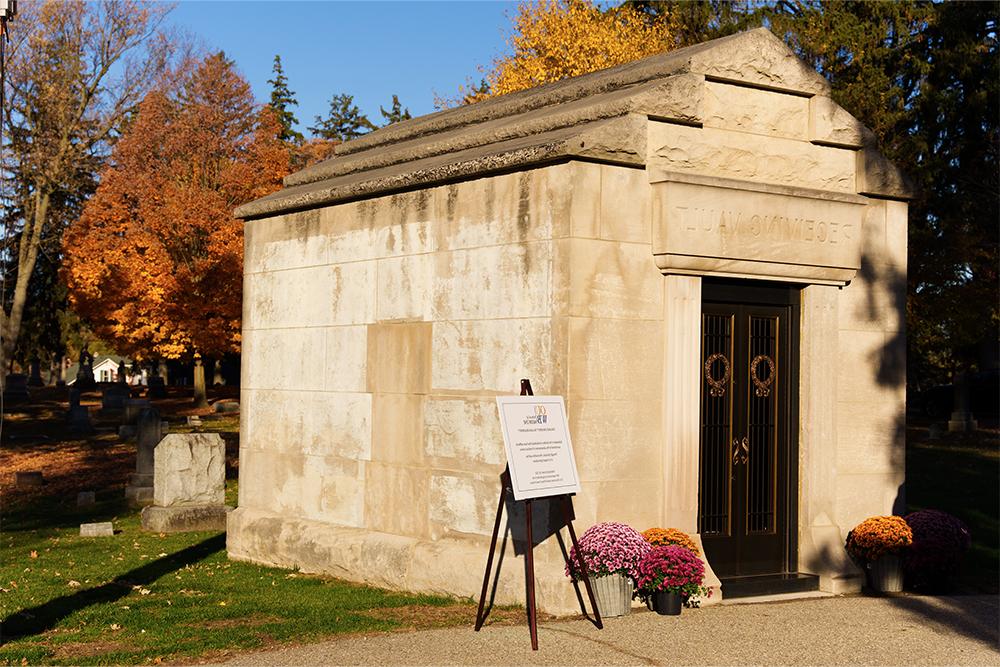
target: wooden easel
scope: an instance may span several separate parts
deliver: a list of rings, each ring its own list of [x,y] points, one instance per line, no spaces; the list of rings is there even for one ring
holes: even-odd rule
[[[525,511],[525,530],[527,543],[525,553],[526,602],[532,649],[538,651],[537,626],[535,596],[535,582],[533,561],[532,512],[532,498],[523,501]],[[475,631],[479,632],[489,613],[484,614],[484,609],[502,515],[507,493],[513,494],[509,465],[501,476],[501,487],[498,506],[476,619]],[[572,523],[572,494],[548,497],[562,507],[565,521],[577,558],[579,571],[585,586],[591,607],[594,613],[594,623],[598,629],[603,629],[603,623],[595,599],[585,564]],[[521,396],[534,396],[529,379],[521,379]],[[567,566],[572,570],[569,560],[569,555],[565,553]]]

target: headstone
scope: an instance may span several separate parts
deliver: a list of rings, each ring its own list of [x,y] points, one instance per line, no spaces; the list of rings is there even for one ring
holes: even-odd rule
[[[150,401],[146,399],[127,399],[125,403],[122,424],[136,424],[140,413],[144,410],[151,407]]]
[[[76,501],[77,507],[89,507],[95,505],[96,501],[96,493],[93,491],[85,491],[83,492],[78,492]]]
[[[214,412],[219,413],[238,413],[240,408],[238,401],[232,400],[225,400],[214,403]]]
[[[15,473],[15,488],[26,488],[39,487],[44,484],[44,479],[42,471],[20,471]]]
[[[30,361],[30,376],[27,383],[31,386],[45,386],[45,383],[41,375],[41,360],[36,358]]]
[[[978,428],[978,424],[973,415],[970,408],[969,374],[965,372],[958,372],[953,380],[954,396],[954,406],[947,425],[949,432],[973,432]]]
[[[70,431],[75,434],[88,434],[93,432],[93,426],[91,422],[88,408],[80,404],[81,396],[81,392],[78,387],[74,386],[69,390],[69,408],[66,415],[66,420]]]
[[[154,453],[154,504],[141,510],[143,529],[158,532],[179,532],[225,529],[227,512],[233,509],[224,505],[225,483],[225,443],[218,434],[174,434],[166,436],[156,447]]]
[[[118,384],[125,385],[127,381],[126,374],[127,374],[126,365],[124,360],[120,360],[118,364],[117,371],[117,376],[116,381]]]
[[[131,505],[136,506],[144,506],[149,504],[153,501],[154,479],[154,451],[157,445],[164,437],[163,426],[159,411],[155,408],[150,407],[144,409],[140,414],[136,425],[137,443],[136,471],[130,475],[129,483],[126,487],[125,494]]]
[[[205,371],[201,355],[196,353],[194,357],[194,364],[193,377],[194,381],[193,402],[196,407],[200,408],[208,406],[205,382]]]
[[[80,391],[90,390],[96,388],[96,383],[93,372],[93,356],[86,347],[80,352],[79,366],[76,378],[75,385]]]
[[[119,411],[124,409],[127,401],[131,398],[130,390],[124,383],[111,385],[105,388],[102,393],[102,411]]]
[[[21,402],[30,400],[30,395],[27,376],[19,373],[7,374],[3,392],[3,398],[5,402]]]
[[[80,537],[109,537],[114,535],[114,531],[112,522],[99,522],[97,523],[88,523],[80,524]]]
[[[150,375],[147,379],[147,397],[150,399],[161,399],[166,398],[166,392],[164,379],[158,375]]]
[[[190,426],[198,426],[202,425],[202,421],[200,416],[196,415],[186,416],[186,424]]]

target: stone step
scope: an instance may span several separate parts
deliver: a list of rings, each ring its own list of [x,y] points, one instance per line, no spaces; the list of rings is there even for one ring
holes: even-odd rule
[[[783,573],[738,577],[721,577],[723,599],[743,598],[770,595],[805,592],[819,590],[819,577],[815,575],[799,573]]]

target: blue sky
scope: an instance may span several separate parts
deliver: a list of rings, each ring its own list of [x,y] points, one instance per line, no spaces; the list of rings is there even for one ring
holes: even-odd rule
[[[295,111],[302,131],[314,122],[314,116],[326,113],[332,94],[348,93],[373,122],[380,123],[379,104],[388,108],[394,92],[414,116],[434,112],[434,94],[452,98],[469,77],[479,81],[478,65],[487,65],[503,50],[516,5],[509,2],[421,2],[247,1],[181,0],[167,20],[195,35],[206,49],[225,51],[252,85],[256,97],[263,103],[269,98],[274,54],[279,54],[290,86],[300,103]]]

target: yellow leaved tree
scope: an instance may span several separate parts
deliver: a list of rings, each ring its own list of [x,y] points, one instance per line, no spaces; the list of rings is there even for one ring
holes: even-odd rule
[[[634,61],[670,49],[675,45],[673,23],[669,14],[662,13],[654,16],[641,12],[629,4],[603,9],[586,0],[529,0],[519,4],[509,44],[513,53],[495,59],[484,80],[488,87],[465,92],[464,102],[472,102],[489,97],[513,92]]]

